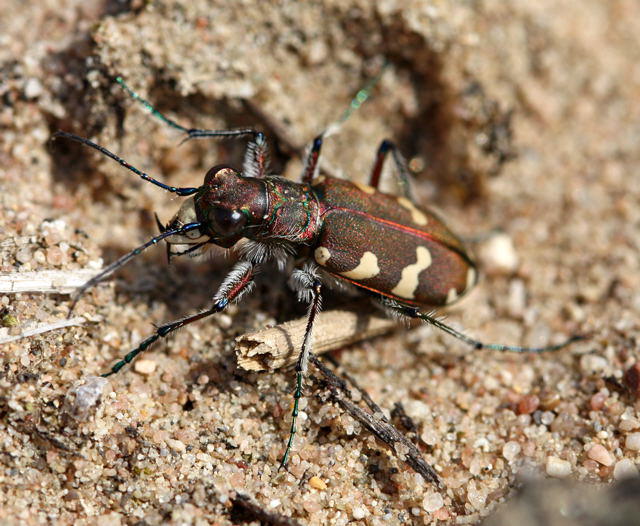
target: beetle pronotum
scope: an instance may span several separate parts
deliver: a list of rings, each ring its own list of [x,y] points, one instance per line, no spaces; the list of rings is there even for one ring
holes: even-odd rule
[[[219,287],[209,309],[162,325],[114,365],[103,377],[116,373],[156,341],[183,326],[224,310],[230,302],[240,300],[251,288],[262,264],[275,258],[283,269],[286,261],[294,259],[298,265],[291,275],[291,285],[301,299],[309,304],[306,331],[297,365],[291,428],[280,466],[286,466],[292,447],[304,379],[311,351],[314,321],[321,307],[323,287],[336,284],[355,288],[394,313],[423,320],[477,349],[537,353],[557,350],[580,337],[575,336],[560,344],[541,347],[526,347],[485,343],[469,337],[438,320],[430,310],[452,304],[476,284],[476,266],[460,241],[434,213],[415,204],[404,183],[404,195],[397,196],[379,192],[378,187],[385,159],[390,152],[401,180],[407,182],[408,175],[404,160],[395,145],[386,139],[380,144],[367,185],[318,174],[320,153],[326,132],[315,137],[308,152],[300,183],[269,173],[267,144],[264,134],[253,129],[221,130],[189,129],[164,116],[118,78],[117,82],[156,117],[186,135],[186,139],[213,137],[249,137],[242,172],[221,164],[208,170],[201,187],[175,187],[159,182],[100,145],[71,133],[59,131],[53,136],[74,140],[97,150],[148,182],[186,199],[172,220],[165,226],[159,224],[162,232],[113,263],[79,289],[71,308],[83,293],[147,248],[166,239],[170,255],[194,254],[211,244],[236,250],[238,261]],[[372,83],[359,92],[340,122],[367,98],[372,87]]]

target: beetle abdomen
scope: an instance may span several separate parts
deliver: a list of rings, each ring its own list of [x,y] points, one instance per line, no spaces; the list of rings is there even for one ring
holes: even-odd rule
[[[417,208],[407,200],[375,191],[341,180],[328,178],[313,188],[322,194],[325,205],[321,232],[314,246],[314,260],[332,274],[356,285],[405,302],[422,305],[439,306],[453,302],[475,284],[476,276],[475,267],[459,242],[434,214]],[[359,205],[361,200],[369,203],[365,212]]]

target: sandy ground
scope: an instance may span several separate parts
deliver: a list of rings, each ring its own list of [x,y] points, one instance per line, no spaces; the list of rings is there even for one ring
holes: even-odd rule
[[[287,434],[293,377],[291,371],[249,374],[236,369],[233,338],[244,332],[300,316],[305,310],[286,289],[286,278],[269,271],[250,298],[210,321],[190,326],[146,353],[143,365],[110,378],[99,405],[78,419],[64,411],[66,393],[83,378],[100,374],[159,323],[204,307],[230,264],[221,259],[166,265],[163,249],[148,252],[78,303],[82,324],[0,346],[0,521],[4,524],[258,524],[261,516],[238,496],[243,494],[277,524],[290,517],[302,524],[473,524],[494,513],[522,481],[552,476],[597,484],[592,489],[606,496],[604,485],[637,473],[640,427],[637,384],[622,377],[637,362],[639,330],[640,124],[640,5],[634,1],[449,1],[237,2],[207,1],[105,2],[9,0],[0,17],[0,272],[99,268],[156,233],[153,210],[166,222],[179,206],[176,200],[84,147],[49,139],[57,128],[92,137],[142,169],[174,185],[196,185],[211,164],[241,162],[241,144],[197,141],[179,146],[180,135],[151,117],[112,81],[117,73],[174,119],[197,127],[224,128],[251,125],[268,132],[275,170],[296,178],[301,165],[295,151],[341,114],[356,91],[388,60],[388,67],[373,96],[324,147],[325,158],[336,173],[364,182],[379,141],[392,137],[412,163],[418,202],[434,206],[477,252],[485,271],[478,289],[447,314],[449,322],[486,341],[540,345],[579,332],[592,337],[554,355],[533,356],[470,352],[464,345],[424,326],[346,348],[333,356],[387,412],[400,402],[417,427],[413,435],[448,489],[437,491],[339,409],[323,401],[322,389],[310,383],[289,472],[276,471]],[[67,294],[0,294],[0,340],[66,317],[70,304]],[[561,524],[585,524],[584,517],[565,515]],[[554,513],[562,507],[554,499],[543,499]]]

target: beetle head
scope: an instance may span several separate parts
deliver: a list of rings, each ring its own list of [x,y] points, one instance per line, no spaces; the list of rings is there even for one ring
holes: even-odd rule
[[[234,169],[224,165],[218,165],[210,169],[206,175],[204,182],[195,195],[185,201],[165,229],[176,228],[192,222],[199,222],[202,227],[180,236],[171,236],[168,240],[169,245],[181,245],[180,250],[170,250],[170,254],[184,253],[185,245],[191,246],[212,243],[228,249],[243,237],[250,237],[249,229],[262,223],[267,206],[264,182],[258,179],[245,177]]]
[[[210,236],[215,244],[225,247],[230,247],[243,237],[251,237],[250,228],[260,224],[263,220],[267,206],[266,201],[266,191],[264,182],[260,179],[245,177],[234,169],[220,164],[210,169],[205,177],[204,184],[194,198],[195,208],[197,219],[204,225],[206,234]]]

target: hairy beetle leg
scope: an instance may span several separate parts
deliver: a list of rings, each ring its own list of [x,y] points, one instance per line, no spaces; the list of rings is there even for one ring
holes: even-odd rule
[[[112,367],[110,371],[101,375],[103,377],[108,377],[118,372],[126,365],[132,362],[139,354],[143,352],[157,340],[165,337],[172,332],[189,324],[224,310],[231,301],[238,299],[251,288],[255,275],[255,267],[249,263],[239,262],[227,276],[214,297],[214,302],[211,308],[200,312],[159,326],[154,333],[141,342],[138,346],[128,353]]]

